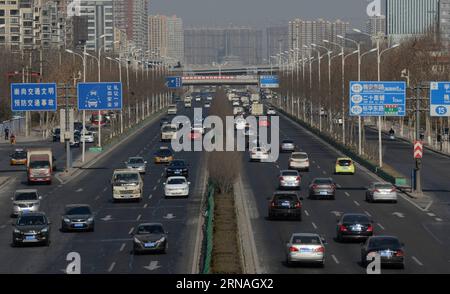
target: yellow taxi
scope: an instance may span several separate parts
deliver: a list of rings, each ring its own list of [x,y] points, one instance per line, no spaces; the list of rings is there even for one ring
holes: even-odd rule
[[[154,162],[158,164],[159,163],[170,163],[174,158],[173,152],[168,148],[166,147],[161,147],[154,155]]]
[[[26,165],[27,159],[27,153],[25,150],[21,149],[15,149],[14,153],[10,155],[10,165]]]
[[[335,174],[355,174],[355,166],[353,160],[350,158],[339,158],[336,160],[335,169]]]

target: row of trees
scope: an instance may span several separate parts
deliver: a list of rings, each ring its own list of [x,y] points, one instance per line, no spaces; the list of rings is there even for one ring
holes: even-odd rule
[[[309,62],[292,64],[280,71],[280,83],[279,94],[282,99],[278,100],[279,105],[291,114],[295,115],[338,140],[344,141],[343,134],[345,134],[345,144],[357,150],[358,139],[357,126],[357,117],[349,117],[349,82],[358,80],[358,55],[353,53],[356,48],[349,48],[346,52],[344,80],[342,77],[342,66],[341,57],[337,55],[341,49],[330,47],[333,52],[332,57],[329,85],[328,58],[325,49],[320,49],[324,56],[321,60],[319,87],[319,71],[317,57],[311,63],[311,73]],[[413,127],[415,122],[415,110],[416,104],[414,98],[418,93],[414,91],[415,87],[434,81],[449,80],[449,71],[450,59],[442,53],[447,51],[435,35],[431,33],[429,35],[403,41],[398,47],[387,52],[381,57],[380,77],[381,81],[405,81],[405,77],[402,77],[402,71],[409,73],[409,87],[407,93],[407,117],[398,119],[384,119],[384,127],[388,128],[395,123],[403,133],[405,126]],[[448,120],[430,118],[428,100],[422,99],[420,103],[423,124],[421,126],[426,140],[432,141],[432,133],[439,133],[449,126]],[[364,54],[361,65],[361,81],[378,80],[377,61],[377,52]],[[363,152],[370,157],[376,154],[370,154],[369,148],[364,148],[364,131],[363,133]],[[428,91],[422,91],[419,95],[423,98],[428,97]],[[388,48],[387,42],[382,42],[381,51]],[[362,54],[373,48],[364,47],[360,49]],[[345,133],[342,129],[342,122],[345,126]],[[366,119],[366,123],[371,120]]]
[[[12,52],[2,49],[0,56],[2,63],[0,70],[0,119],[4,121],[10,119],[12,115],[10,104],[10,84],[24,82],[54,82],[71,86],[71,95],[76,96],[76,82],[83,82],[83,69],[82,52],[78,52],[81,56],[75,55],[62,50],[36,50],[25,52]],[[125,123],[126,127],[131,124],[135,117],[146,111],[146,107],[142,108],[149,97],[150,109],[157,109],[162,102],[153,97],[167,93],[164,83],[164,79],[167,73],[167,68],[160,66],[147,69],[140,65],[137,69],[136,64],[133,60],[128,68],[128,76],[126,69],[126,61],[122,61],[123,102],[124,106]],[[114,58],[118,56],[109,56],[102,52],[100,63],[101,81],[120,81],[119,64],[114,60],[107,59],[107,57]],[[42,113],[33,113],[32,120],[34,126],[38,125],[49,128],[57,123],[58,117],[57,113]],[[92,57],[86,56],[86,82],[98,82],[98,62]],[[64,104],[62,91],[57,98],[60,106]],[[70,103],[76,106],[75,97],[71,97]],[[89,51],[91,55],[98,55]]]

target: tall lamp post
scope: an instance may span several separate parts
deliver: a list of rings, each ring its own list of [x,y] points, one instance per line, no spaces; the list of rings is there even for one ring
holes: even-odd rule
[[[320,48],[327,50],[326,56],[327,54],[328,58],[328,99],[331,99],[331,54],[334,52],[329,49],[329,48],[319,45],[315,44],[311,44],[312,46]]]

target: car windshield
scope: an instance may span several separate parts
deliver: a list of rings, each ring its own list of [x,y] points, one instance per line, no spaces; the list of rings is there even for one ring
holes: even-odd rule
[[[315,184],[322,185],[331,185],[332,183],[333,182],[329,179],[316,179],[312,182]]]
[[[395,238],[374,238],[370,240],[369,247],[376,248],[385,248],[385,247],[394,249],[396,248],[400,248],[400,242]]]
[[[297,176],[300,174],[296,171],[283,171],[282,174],[282,176]]]
[[[274,198],[275,201],[296,201],[296,199],[297,197],[293,195],[275,195]]]
[[[351,223],[355,224],[360,223],[366,223],[370,222],[368,217],[364,215],[345,215],[343,218],[343,222],[346,223]]]
[[[292,243],[294,244],[305,245],[320,245],[321,243],[319,237],[315,236],[294,236],[293,239]]]
[[[15,152],[12,156],[12,158],[17,159],[23,159],[27,157],[27,153],[23,151],[17,151],[19,152]]]
[[[283,140],[283,142],[281,143],[286,144],[291,144],[294,142],[291,140]]]
[[[164,126],[162,131],[165,132],[176,132],[177,130],[178,129],[174,126]]]
[[[295,159],[308,159],[308,156],[306,154],[300,153],[294,153],[293,155],[292,153],[292,158]]]
[[[87,215],[91,214],[91,211],[89,207],[85,206],[81,206],[79,207],[72,207],[66,208],[66,215]]]
[[[130,164],[143,164],[144,162],[145,161],[141,158],[130,158],[128,162]]]
[[[134,173],[118,173],[120,174],[116,174],[114,178],[114,181],[120,183],[127,183],[138,182],[139,178],[139,175]]]
[[[163,157],[167,157],[172,155],[172,152],[170,150],[166,149],[162,150],[159,150],[157,154],[157,156]]]
[[[36,192],[20,192],[15,195],[15,200],[18,201],[24,201],[37,200],[38,198],[38,196]]]
[[[37,215],[33,215],[35,216],[23,216],[18,219],[17,224],[20,226],[29,226],[42,225],[46,224],[46,218],[43,216]]]
[[[30,168],[37,169],[49,169],[50,167],[50,163],[47,161],[34,161],[30,162]]]
[[[186,182],[185,179],[181,178],[176,178],[174,179],[170,179],[168,182],[169,185],[173,185],[184,184]]]
[[[138,227],[137,234],[164,234],[164,230],[163,230],[162,226],[158,225],[142,225]]]
[[[60,134],[60,129],[55,129],[54,132],[54,134]]]
[[[374,185],[375,189],[389,189],[389,190],[393,189],[393,186],[390,184],[376,184]]]
[[[169,166],[172,167],[184,167],[185,165],[184,161],[178,160],[174,160],[176,161],[172,161]]]
[[[350,166],[352,163],[352,161],[350,160],[339,160],[338,163],[340,166]]]

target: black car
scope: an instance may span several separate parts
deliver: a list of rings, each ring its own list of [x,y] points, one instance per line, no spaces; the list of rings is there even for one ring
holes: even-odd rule
[[[364,267],[369,263],[371,259],[367,260],[369,255],[375,254],[379,254],[381,263],[381,265],[390,265],[397,266],[404,269],[404,244],[400,242],[398,238],[393,236],[372,236],[367,239],[365,243],[361,245],[361,263]]]
[[[268,218],[271,219],[278,217],[294,218],[302,221],[302,204],[301,202],[302,198],[298,196],[295,192],[275,192],[269,204],[268,213]]]
[[[81,132],[83,128],[83,123],[81,122],[74,122],[74,130],[80,131]]]
[[[166,169],[166,177],[175,176],[183,176],[187,178],[189,174],[188,165],[184,160],[172,160]]]
[[[53,132],[52,136],[53,140],[53,142],[59,142],[60,140],[60,136],[61,132],[60,128],[56,128]]]
[[[61,220],[61,231],[65,232],[70,231],[94,231],[94,224],[95,226],[94,217],[92,211],[89,205],[79,204],[72,204],[65,207],[64,213]]]
[[[135,235],[133,239],[133,253],[136,254],[146,252],[157,252],[166,253],[168,246],[168,242],[167,238],[168,232],[165,231],[161,223],[146,223],[138,225]]]
[[[74,141],[72,142],[70,142],[70,147],[74,147],[76,148],[80,147],[81,141],[81,133],[79,131],[75,131],[74,134]]]
[[[49,246],[50,242],[50,222],[47,217],[45,213],[41,212],[35,212],[31,213],[21,214],[18,218],[14,226],[12,237],[12,245],[15,247],[20,245],[31,244],[41,244]]]
[[[365,239],[373,235],[373,222],[368,216],[364,214],[350,213],[345,213],[338,221],[336,230],[337,232],[337,241],[341,242],[347,239],[354,239],[358,240]]]

